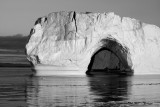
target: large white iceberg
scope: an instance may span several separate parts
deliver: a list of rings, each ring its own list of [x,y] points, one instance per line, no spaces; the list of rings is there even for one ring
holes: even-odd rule
[[[117,69],[128,72],[132,71],[136,74],[160,74],[160,28],[154,25],[143,23],[138,20],[126,17],[121,18],[121,17],[112,13],[88,13],[90,12],[83,13],[79,13],[70,11],[72,12],[55,12],[48,14],[48,15],[38,19],[35,24],[33,29],[31,30],[30,37],[29,41],[26,46],[26,52],[28,60],[32,62],[36,69],[42,69],[45,71],[43,73],[39,73],[39,75],[49,75],[56,73],[58,74],[62,72],[74,74],[75,73],[84,74],[89,69]],[[49,70],[48,74],[46,69],[49,67],[53,70]]]

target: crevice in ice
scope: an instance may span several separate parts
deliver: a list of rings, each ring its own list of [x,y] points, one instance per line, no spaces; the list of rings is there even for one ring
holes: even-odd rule
[[[73,18],[75,22],[75,27],[77,33],[77,29],[76,16],[76,12],[74,10],[73,14]]]

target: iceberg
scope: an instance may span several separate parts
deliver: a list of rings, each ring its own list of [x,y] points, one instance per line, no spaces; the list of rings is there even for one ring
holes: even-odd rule
[[[154,25],[143,23],[140,21],[132,18],[126,17],[121,17],[117,15],[112,12],[106,13],[79,12],[71,11],[68,12],[62,11],[58,12],[54,12],[42,17],[37,19],[34,26],[31,30],[28,43],[26,45],[26,52],[27,58],[34,66],[37,71],[37,75],[49,75],[74,74],[72,75],[78,74],[78,75],[87,73],[94,69],[104,69],[108,71],[113,70],[117,70],[122,71],[126,73],[132,72],[136,75],[137,74],[160,74],[160,28]]]

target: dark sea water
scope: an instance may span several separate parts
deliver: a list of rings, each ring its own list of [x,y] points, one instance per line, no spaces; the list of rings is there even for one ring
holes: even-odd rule
[[[6,53],[0,54],[0,66],[1,64],[0,71],[0,107],[56,107],[54,106],[63,107],[95,107],[153,107],[160,107],[160,75],[141,75],[129,76],[107,75],[101,75],[101,74],[90,76],[61,76],[39,77],[31,76],[33,72],[30,67],[25,55],[23,54],[19,54],[12,52],[8,53],[5,51]]]

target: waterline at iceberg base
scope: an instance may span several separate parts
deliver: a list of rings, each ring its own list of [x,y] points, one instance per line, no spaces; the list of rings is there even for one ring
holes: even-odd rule
[[[89,73],[94,70],[96,71],[105,70],[106,72],[125,73],[144,74],[160,74],[160,28],[154,25],[143,23],[138,20],[126,17],[121,18],[121,17],[112,13],[78,13],[73,11],[67,12],[62,11],[60,12],[54,12],[47,15],[43,17],[37,19],[34,26],[31,30],[28,42],[26,46],[26,52],[28,60],[33,64],[36,71],[36,75],[78,75],[84,75],[86,72]]]
[[[80,75],[81,76],[86,75],[86,70],[82,69],[79,69],[79,68],[75,66],[76,67],[68,67],[62,66],[64,67],[60,66],[49,65],[43,64],[38,64],[34,66],[33,69],[35,72],[35,74],[33,75],[38,76],[47,76],[60,75],[58,76],[63,75]]]

